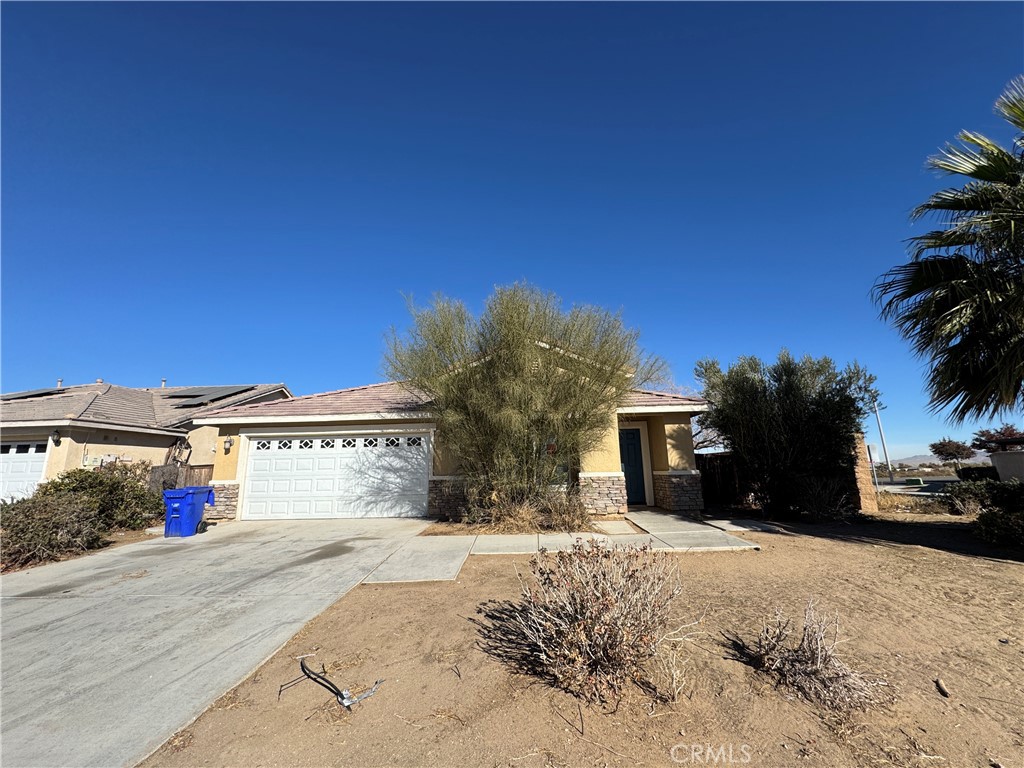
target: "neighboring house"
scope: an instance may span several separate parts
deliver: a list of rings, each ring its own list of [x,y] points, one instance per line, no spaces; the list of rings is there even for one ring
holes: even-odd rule
[[[443,446],[434,444],[435,423],[426,400],[396,383],[382,383],[280,401],[219,409],[196,418],[194,424],[220,429],[212,480],[218,503],[212,515],[246,520],[424,516],[441,514],[460,502],[459,480]],[[628,504],[652,505],[673,511],[698,512],[703,506],[699,473],[696,469],[690,425],[691,415],[707,410],[706,402],[699,398],[639,390],[631,392],[597,449],[581,458],[580,487],[584,503],[593,514],[625,513]]]
[[[173,462],[212,470],[218,428],[193,424],[196,417],[228,406],[291,398],[291,394],[284,384],[184,387],[127,388],[99,381],[89,384],[11,393],[0,396],[0,498],[29,496],[38,484],[74,468],[94,467],[109,461],[150,461],[154,466]]]

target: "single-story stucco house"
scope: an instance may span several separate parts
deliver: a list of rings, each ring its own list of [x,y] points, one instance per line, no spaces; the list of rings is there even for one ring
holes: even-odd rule
[[[218,428],[212,480],[217,503],[207,516],[243,520],[438,516],[450,513],[459,503],[459,478],[443,447],[435,442],[435,420],[425,399],[398,383],[390,382],[282,400],[222,408],[195,418],[194,424]],[[593,514],[621,514],[632,504],[656,506],[672,511],[697,512],[703,508],[700,477],[696,468],[691,431],[691,416],[707,409],[705,400],[662,392],[634,390],[609,424],[599,448],[581,457],[579,481],[582,501]]]
[[[66,386],[4,394],[0,398],[0,499],[18,498],[30,495],[38,484],[71,469],[94,467],[110,461],[148,461],[156,466],[173,462],[212,472],[218,428],[194,423],[197,417],[226,406],[287,399],[292,396],[285,384],[135,388],[123,387],[98,380],[93,384]]]

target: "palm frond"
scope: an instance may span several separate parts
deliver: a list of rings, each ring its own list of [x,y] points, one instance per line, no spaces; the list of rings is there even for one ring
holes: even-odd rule
[[[1015,78],[1008,84],[994,105],[997,112],[1020,131],[1024,132],[1024,75]]]

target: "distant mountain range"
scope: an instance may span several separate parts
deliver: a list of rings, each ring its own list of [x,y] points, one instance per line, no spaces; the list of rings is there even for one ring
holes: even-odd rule
[[[905,464],[915,467],[925,463],[929,463],[942,464],[941,460],[933,455],[917,455],[909,457],[893,459],[892,464],[894,467],[899,464]],[[988,457],[984,455],[980,455],[962,463],[967,464],[977,464],[986,465],[991,463]]]

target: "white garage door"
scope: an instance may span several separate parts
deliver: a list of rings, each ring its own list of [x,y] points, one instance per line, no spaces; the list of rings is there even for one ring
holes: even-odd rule
[[[251,438],[243,498],[242,519],[295,519],[381,517],[418,517],[426,515],[430,458],[430,434],[383,434]]]
[[[6,499],[27,497],[32,494],[38,484],[42,481],[47,457],[48,441],[38,441],[36,442],[8,442],[0,443],[0,498]]]

